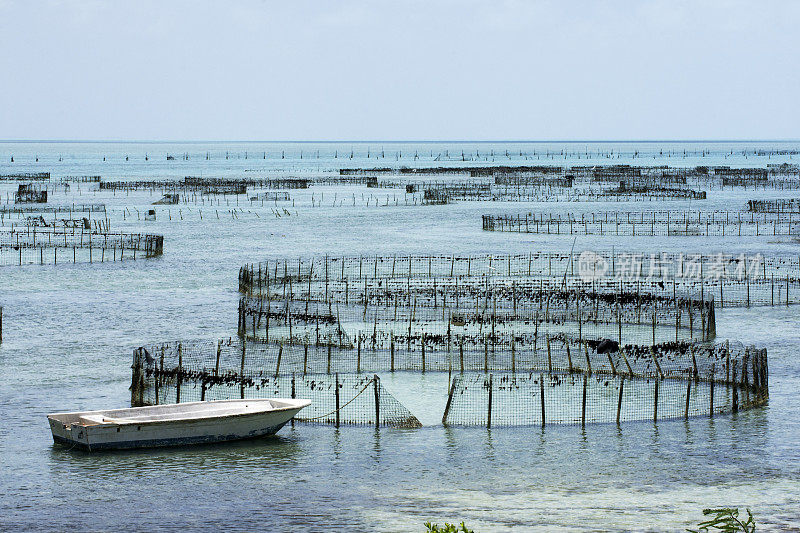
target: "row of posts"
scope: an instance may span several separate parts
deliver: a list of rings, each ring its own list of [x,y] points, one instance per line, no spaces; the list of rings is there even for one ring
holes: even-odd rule
[[[739,361],[731,361],[728,353],[726,357],[724,380],[716,377],[716,364],[712,364],[708,380],[709,396],[708,416],[713,417],[718,409],[715,404],[715,384],[720,382],[731,391],[731,412],[736,413],[743,407],[763,405],[768,400],[768,366],[766,350],[755,350],[747,349],[742,360],[741,371],[737,369]],[[698,384],[700,380],[695,357],[692,351],[693,370],[686,381],[686,392],[683,417],[689,419],[692,383]],[[487,395],[486,428],[492,428],[493,395],[494,389],[493,374],[489,373],[485,383]],[[653,391],[653,421],[658,422],[659,387],[664,378],[654,354],[653,359],[657,365],[658,373],[654,378]],[[587,399],[588,381],[592,373],[591,368],[587,372],[583,372],[583,381],[580,426],[585,426],[587,418]],[[547,374],[539,374],[540,419],[542,427],[546,424],[545,391],[544,383],[545,377],[553,375],[552,371]],[[620,375],[615,422],[619,425],[622,417],[623,394],[626,376]],[[453,380],[449,388],[449,392],[442,423],[446,425],[455,392],[461,381]],[[739,397],[740,391],[749,397],[741,404]]]

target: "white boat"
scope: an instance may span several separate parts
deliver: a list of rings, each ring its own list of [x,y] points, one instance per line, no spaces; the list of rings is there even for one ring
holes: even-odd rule
[[[55,443],[91,451],[109,449],[138,448],[210,443],[256,438],[274,434],[302,409],[311,404],[310,400],[294,399],[238,399],[230,400],[195,402],[109,410],[50,414],[48,418]]]

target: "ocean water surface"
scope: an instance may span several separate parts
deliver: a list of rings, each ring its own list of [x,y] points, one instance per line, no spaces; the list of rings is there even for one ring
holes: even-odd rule
[[[3,342],[0,346],[0,467],[0,530],[214,529],[423,531],[423,521],[465,521],[477,531],[574,530],[681,530],[701,521],[703,507],[749,506],[764,529],[800,529],[800,315],[796,307],[717,310],[717,336],[769,349],[770,399],[768,407],[713,418],[607,425],[506,428],[444,428],[440,423],[447,386],[447,375],[385,374],[382,382],[425,426],[414,430],[296,425],[262,441],[192,448],[85,454],[53,446],[46,413],[128,406],[132,349],[144,343],[236,335],[237,271],[242,264],[270,258],[321,255],[352,255],[520,253],[574,249],[800,255],[800,244],[790,238],[684,237],[628,238],[531,235],[481,231],[481,214],[532,211],[586,213],[603,210],[698,209],[739,210],[751,198],[798,197],[797,191],[711,191],[708,200],[614,203],[458,203],[442,206],[394,206],[396,192],[355,186],[315,186],[306,191],[289,191],[296,203],[278,218],[270,207],[229,198],[218,203],[160,207],[158,221],[144,222],[142,214],[161,194],[96,191],[92,184],[73,184],[69,192],[55,191],[52,203],[106,203],[113,230],[164,234],[164,257],[114,263],[0,266],[0,304],[4,309]],[[346,167],[633,164],[683,166],[708,165],[753,166],[798,162],[800,143],[777,142],[617,143],[0,143],[0,173],[48,171],[55,177],[98,174],[106,180],[203,177],[264,177],[318,175]],[[0,194],[6,199],[17,183],[0,181]]]

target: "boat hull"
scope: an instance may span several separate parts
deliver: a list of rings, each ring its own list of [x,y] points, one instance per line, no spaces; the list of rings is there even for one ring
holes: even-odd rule
[[[206,418],[200,417],[178,420],[117,420],[112,417],[102,418],[115,412],[109,411],[91,413],[100,423],[88,423],[85,415],[72,422],[63,415],[52,415],[48,417],[54,441],[57,444],[89,451],[179,446],[216,443],[259,438],[273,435],[295,416],[305,405],[294,407],[283,407],[266,411],[241,414],[231,414]]]

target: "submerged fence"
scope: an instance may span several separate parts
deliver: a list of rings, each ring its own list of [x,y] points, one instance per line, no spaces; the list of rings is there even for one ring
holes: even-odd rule
[[[679,296],[662,281],[633,293],[623,281],[560,282],[554,276],[535,278],[522,271],[520,256],[467,256],[465,274],[456,275],[456,257],[399,258],[404,270],[398,271],[398,258],[345,258],[269,262],[241,267],[238,337],[214,342],[172,342],[142,346],[134,351],[130,401],[135,405],[230,398],[291,396],[311,398],[316,405],[300,414],[307,422],[419,427],[419,420],[381,387],[377,372],[448,372],[448,388],[443,423],[455,425],[513,425],[640,420],[709,415],[763,405],[768,397],[766,350],[706,342],[716,334],[714,297],[696,299]],[[572,256],[537,256],[537,268],[544,269],[544,262],[572,265]],[[794,268],[790,260],[771,260],[771,269]],[[505,265],[506,277],[486,275]],[[533,270],[534,258],[527,256],[527,270]]]
[[[488,370],[481,368],[482,362],[473,357],[459,368],[457,353],[448,354],[447,362],[440,357],[428,371],[448,371],[452,378],[442,423],[456,425],[533,425],[559,423],[617,422],[713,415],[761,406],[768,400],[768,372],[766,350],[721,344],[670,343],[653,347],[629,346],[613,352],[574,352],[542,348],[515,361],[511,352],[495,359]],[[354,353],[336,349],[227,339],[215,342],[175,342],[141,347],[134,351],[131,391],[132,405],[139,405],[235,398],[272,397],[311,398],[313,406],[302,411],[298,420],[334,424],[372,424],[399,427],[419,427],[419,421],[381,386],[376,371],[391,371],[386,362],[367,357],[354,359]],[[408,358],[396,365],[406,370],[419,371]]]
[[[259,345],[230,340],[216,343],[172,343],[135,349],[131,390],[131,406],[243,398],[265,398],[284,397],[310,399],[313,403],[294,418],[298,421],[336,425],[347,424],[413,428],[421,425],[418,420],[383,387],[378,375],[348,374],[272,373],[272,368],[265,367]]]
[[[800,215],[788,214],[762,214],[739,212],[683,212],[655,211],[651,212],[608,212],[592,213],[590,217],[583,213],[580,218],[572,215],[530,213],[514,215],[483,215],[483,230],[496,231],[541,234],[575,235],[644,236],[794,236],[800,235]]]
[[[89,263],[133,259],[153,258],[163,254],[163,236],[157,235],[97,232],[75,228],[26,226],[22,228],[17,227],[7,231],[0,231],[0,265],[48,264],[88,262]]]
[[[731,413],[764,405],[768,398],[767,387],[758,374],[740,374],[729,381],[712,377],[699,379],[655,377],[647,378],[581,373],[529,373],[525,374],[459,374],[453,380],[443,421],[445,425],[525,426],[553,424],[621,423],[631,421],[677,419]],[[761,371],[761,355],[751,351],[756,372]]]

